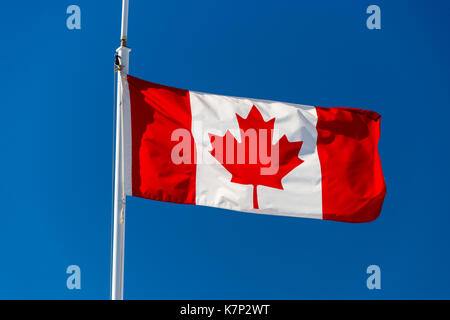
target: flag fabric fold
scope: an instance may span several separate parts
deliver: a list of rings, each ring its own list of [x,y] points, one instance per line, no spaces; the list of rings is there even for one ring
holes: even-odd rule
[[[379,217],[386,191],[378,149],[380,134],[380,116],[376,112],[349,108],[324,108],[271,101],[209,94],[174,88],[145,81],[128,75],[125,84],[128,101],[124,102],[125,175],[127,195],[169,202],[209,206],[238,211],[352,222],[369,222]]]

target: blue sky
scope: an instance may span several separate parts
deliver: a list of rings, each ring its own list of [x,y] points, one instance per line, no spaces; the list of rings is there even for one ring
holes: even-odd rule
[[[285,1],[130,1],[129,44],[131,48],[130,74],[146,80],[199,91],[323,106],[344,106],[370,109],[382,114],[382,134],[379,148],[388,191],[380,218],[369,224],[350,224],[285,217],[242,214],[211,208],[178,205],[135,198],[128,198],[126,234],[125,299],[391,299],[450,299],[450,258],[448,254],[450,215],[448,204],[450,90],[449,1]],[[119,44],[121,1],[97,1],[77,0],[73,2],[58,1],[6,2],[2,9],[3,48],[0,52],[2,75],[0,79],[2,113],[0,131],[2,180],[0,192],[2,227],[0,234],[0,298],[51,299],[109,299],[112,184],[113,87],[113,56]],[[81,290],[67,290],[65,269],[72,263],[81,267]],[[381,30],[367,30],[365,8],[376,3],[381,9]],[[66,9],[71,3],[81,7],[81,30],[67,30]],[[371,263],[381,267],[381,290],[367,290],[366,269]]]

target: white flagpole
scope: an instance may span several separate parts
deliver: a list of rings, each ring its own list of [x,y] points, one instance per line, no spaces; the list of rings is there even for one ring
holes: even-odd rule
[[[118,61],[119,63],[117,75],[118,79],[117,84],[116,128],[115,145],[114,191],[113,239],[111,285],[111,300],[123,300],[124,257],[125,223],[125,203],[124,180],[123,127],[123,79],[128,74],[129,56],[130,49],[126,47],[128,20],[128,0],[123,0],[122,7],[121,46],[116,50],[119,57]]]

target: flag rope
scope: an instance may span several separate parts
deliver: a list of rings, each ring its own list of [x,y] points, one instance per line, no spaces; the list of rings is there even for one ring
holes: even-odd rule
[[[113,254],[113,248],[114,216],[114,193],[115,159],[115,146],[116,138],[115,140],[116,132],[116,90],[117,86],[116,73],[116,65],[117,59],[115,58],[114,66],[113,79],[113,121],[112,125],[113,129],[112,150],[112,171],[111,178],[112,176],[111,183],[111,206],[110,237],[110,279],[112,278]],[[110,296],[112,296],[112,283],[110,280]]]

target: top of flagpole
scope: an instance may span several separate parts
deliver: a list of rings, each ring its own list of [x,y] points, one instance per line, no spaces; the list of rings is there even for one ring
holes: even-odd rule
[[[121,31],[121,42],[120,47],[115,51],[117,52],[115,64],[116,68],[115,71],[121,71],[122,74],[128,74],[129,54],[130,50],[127,46],[127,42],[128,20],[128,14],[129,0],[122,0],[122,8]]]
[[[122,5],[122,16],[121,35],[121,46],[127,47],[127,39],[128,19],[128,8],[129,0],[123,0]]]

